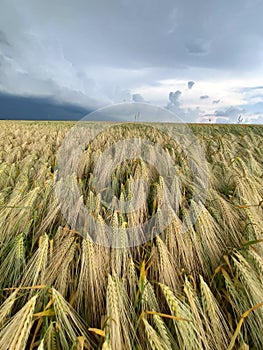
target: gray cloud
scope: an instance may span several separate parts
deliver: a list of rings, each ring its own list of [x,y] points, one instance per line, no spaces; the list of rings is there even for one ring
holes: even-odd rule
[[[262,90],[263,88],[263,86],[253,86],[251,87],[243,87],[238,90],[241,92],[248,92],[256,90]]]
[[[230,118],[226,117],[215,116],[214,114],[204,114],[198,118],[197,119],[198,122],[203,123],[230,123]]]
[[[216,110],[214,114],[215,116],[219,117],[223,117],[236,118],[241,114],[246,114],[247,110],[243,108],[239,108],[231,106],[226,109]]]
[[[203,122],[224,123],[244,124],[255,123],[262,124],[263,122],[263,113],[259,112],[251,112],[244,108],[233,107],[229,107],[225,109],[218,110],[213,113],[204,114],[200,116],[197,119],[198,122]]]
[[[209,96],[207,95],[201,95],[200,98],[201,100],[208,99],[209,99]]]
[[[209,41],[201,38],[196,38],[198,39],[191,40],[190,43],[187,43],[186,46],[187,51],[192,55],[206,55],[208,54],[210,49],[210,45]]]
[[[216,99],[218,100],[213,100],[212,103],[214,104],[218,104],[220,101],[220,99]]]
[[[89,110],[74,104],[70,103],[60,103],[48,97],[26,97],[0,93],[0,118],[17,119],[31,119],[50,120],[54,119],[59,120],[78,120],[82,118],[86,115],[92,111]]]
[[[50,39],[54,36],[62,46],[65,57],[76,64],[96,63],[105,65],[105,63],[119,67],[139,67],[160,66],[179,67],[183,66],[224,67],[235,69],[240,65],[244,66],[252,65],[261,60],[261,56],[255,45],[262,43],[261,38],[263,33],[263,29],[260,23],[263,6],[262,2],[240,0],[237,7],[235,3],[224,0],[220,3],[203,1],[197,3],[190,0],[178,3],[168,0],[163,4],[156,0],[149,2],[142,3],[138,0],[132,2],[128,1],[114,0],[110,2],[89,2],[82,0],[75,1],[65,0],[62,4],[49,0],[38,2],[31,0],[24,1],[22,6],[14,0],[4,0],[1,13],[1,21],[5,30],[11,32],[13,39],[18,39],[27,31]],[[176,10],[176,18],[169,15]],[[171,32],[170,27],[176,28]],[[221,24],[224,17],[224,25]]]
[[[10,46],[10,44],[7,39],[6,34],[2,31],[0,29],[0,45],[5,45]]]
[[[262,115],[248,111],[246,108],[238,107],[234,107],[232,106],[225,109],[216,110],[212,116],[213,117],[217,120],[225,120],[231,123],[244,123],[255,122],[256,120],[261,121],[259,120],[263,121],[262,119]]]
[[[261,24],[261,16],[263,9],[263,2],[256,0],[239,0],[238,4],[224,0],[217,2],[187,0],[183,2],[168,0],[163,3],[156,0],[142,2],[138,0],[89,1],[81,0],[60,2],[48,0],[44,1],[24,0],[20,3],[15,0],[2,0],[0,18],[0,91],[24,95],[52,96],[59,100],[70,101],[85,106],[91,103],[95,106],[133,100],[130,91],[139,91],[140,86],[158,86],[159,82],[165,79],[182,79],[186,80],[190,77],[195,80],[209,78],[211,69],[219,77],[225,72],[231,72],[232,76],[239,77],[240,72],[249,72],[262,64],[263,38],[263,28]],[[169,102],[173,108],[178,105],[179,96],[173,94]],[[194,81],[188,81],[188,89],[192,89]]]
[[[193,81],[188,81],[188,89],[192,89],[193,85],[194,87],[195,82]]]
[[[181,90],[177,90],[177,91],[169,93],[168,98],[169,100],[165,108],[174,113],[177,117],[178,118],[182,120],[182,122],[195,122],[199,119],[201,112],[199,108],[200,107],[192,108],[184,108],[181,103],[180,98],[182,94]]]
[[[114,95],[113,100],[116,103],[131,102],[132,100],[132,95],[130,90],[128,89],[123,89],[117,88]]]
[[[132,100],[135,102],[145,102],[145,101],[142,95],[137,93],[138,94],[133,94],[132,96]]]
[[[179,98],[182,93],[180,90],[178,90],[174,92],[170,92],[169,95],[169,100],[167,108],[169,109],[170,108],[174,106],[180,105],[179,104]]]
[[[170,92],[168,96],[169,101],[168,102],[166,108],[170,110],[177,110],[175,109],[180,108],[180,104],[179,97],[181,96],[182,92],[179,90],[178,90],[174,92]]]

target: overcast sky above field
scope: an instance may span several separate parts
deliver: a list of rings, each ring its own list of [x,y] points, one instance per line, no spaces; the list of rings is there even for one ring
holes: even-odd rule
[[[237,122],[239,115],[242,122],[263,123],[263,29],[262,22],[263,0],[238,0],[234,1],[192,0],[177,1],[173,0],[132,0],[66,0],[62,1],[46,0],[0,0],[0,117],[5,117],[9,107],[13,114],[24,115],[32,113],[32,104],[41,106],[43,113],[48,113],[51,118],[56,117],[51,106],[64,109],[70,114],[76,108],[80,116],[88,110],[124,101],[146,102],[174,110],[184,121]]]

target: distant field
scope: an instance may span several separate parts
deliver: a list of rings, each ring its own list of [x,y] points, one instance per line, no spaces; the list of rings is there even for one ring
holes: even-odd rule
[[[74,122],[0,121],[0,350],[23,349],[110,349],[114,350],[145,349],[167,350],[182,349],[262,349],[263,337],[263,125],[227,125],[189,124],[187,130],[196,137],[200,150],[184,150],[185,125],[161,124],[172,134],[166,135],[154,124],[122,124],[106,123],[107,128],[88,143],[78,163],[76,178],[80,196],[76,202],[85,204],[102,231],[89,232],[90,225],[85,226],[89,235],[84,235],[69,224],[64,214],[72,208],[70,195],[65,196],[63,203],[59,203],[55,191],[55,182],[60,181],[57,160],[58,151]],[[159,146],[176,167],[177,174],[171,181],[174,207],[172,209],[173,219],[169,221],[169,215],[158,216],[166,203],[164,179],[150,163],[140,158],[125,160],[115,168],[111,176],[112,195],[119,204],[133,199],[133,189],[138,179],[143,179],[150,189],[146,198],[136,210],[125,213],[108,207],[96,191],[95,180],[97,159],[116,142],[146,137]],[[150,239],[137,246],[127,247],[119,233],[130,227],[139,227],[155,215],[165,228],[159,235],[149,232]],[[120,242],[119,249],[94,243],[89,237],[103,236],[106,227],[111,227],[114,237],[107,237]],[[82,222],[78,206],[74,206],[75,222]],[[115,150],[111,153],[104,167],[106,174]],[[203,154],[206,166],[204,168],[198,155]],[[91,125],[100,127],[100,123],[90,122]]]

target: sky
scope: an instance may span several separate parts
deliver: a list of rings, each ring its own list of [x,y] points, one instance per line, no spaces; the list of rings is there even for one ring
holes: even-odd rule
[[[38,118],[61,119],[80,118],[88,112],[110,105],[124,102],[149,103],[172,111],[185,122],[246,123],[263,123],[263,28],[262,24],[263,0],[198,0],[165,0],[161,1],[157,0],[62,0],[0,0],[0,118]]]

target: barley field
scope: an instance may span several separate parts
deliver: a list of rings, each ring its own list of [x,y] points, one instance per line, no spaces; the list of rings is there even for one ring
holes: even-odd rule
[[[122,244],[117,248],[96,243],[90,238],[103,233],[103,227],[109,224],[118,233],[122,228],[138,225],[158,214],[163,201],[163,179],[155,168],[140,159],[127,160],[113,170],[111,180],[115,198],[122,200],[132,197],[131,188],[137,178],[144,178],[150,189],[149,195],[137,210],[124,214],[116,210],[107,209],[100,196],[94,191],[94,167],[97,158],[108,146],[135,133],[139,137],[149,127],[142,128],[126,123],[124,126],[109,125],[109,130],[90,142],[79,163],[77,178],[82,200],[99,223],[102,231],[84,235],[69,224],[63,214],[61,203],[58,203],[54,188],[57,177],[57,153],[73,123],[69,122],[0,121],[0,350],[73,349],[140,350],[263,349],[263,126],[252,125],[188,125],[198,141],[205,157],[207,166],[205,169],[205,200],[201,204],[195,200],[194,191],[202,188],[201,178],[193,186],[193,175],[184,153],[175,141],[157,131],[151,134],[152,141],[158,143],[178,167],[178,179],[173,182],[176,187],[176,201],[173,219],[166,225],[164,231],[138,245],[128,246]],[[65,197],[63,207],[67,211],[70,205],[70,198]],[[190,216],[196,214],[194,223]],[[75,208],[78,217],[78,207]]]

